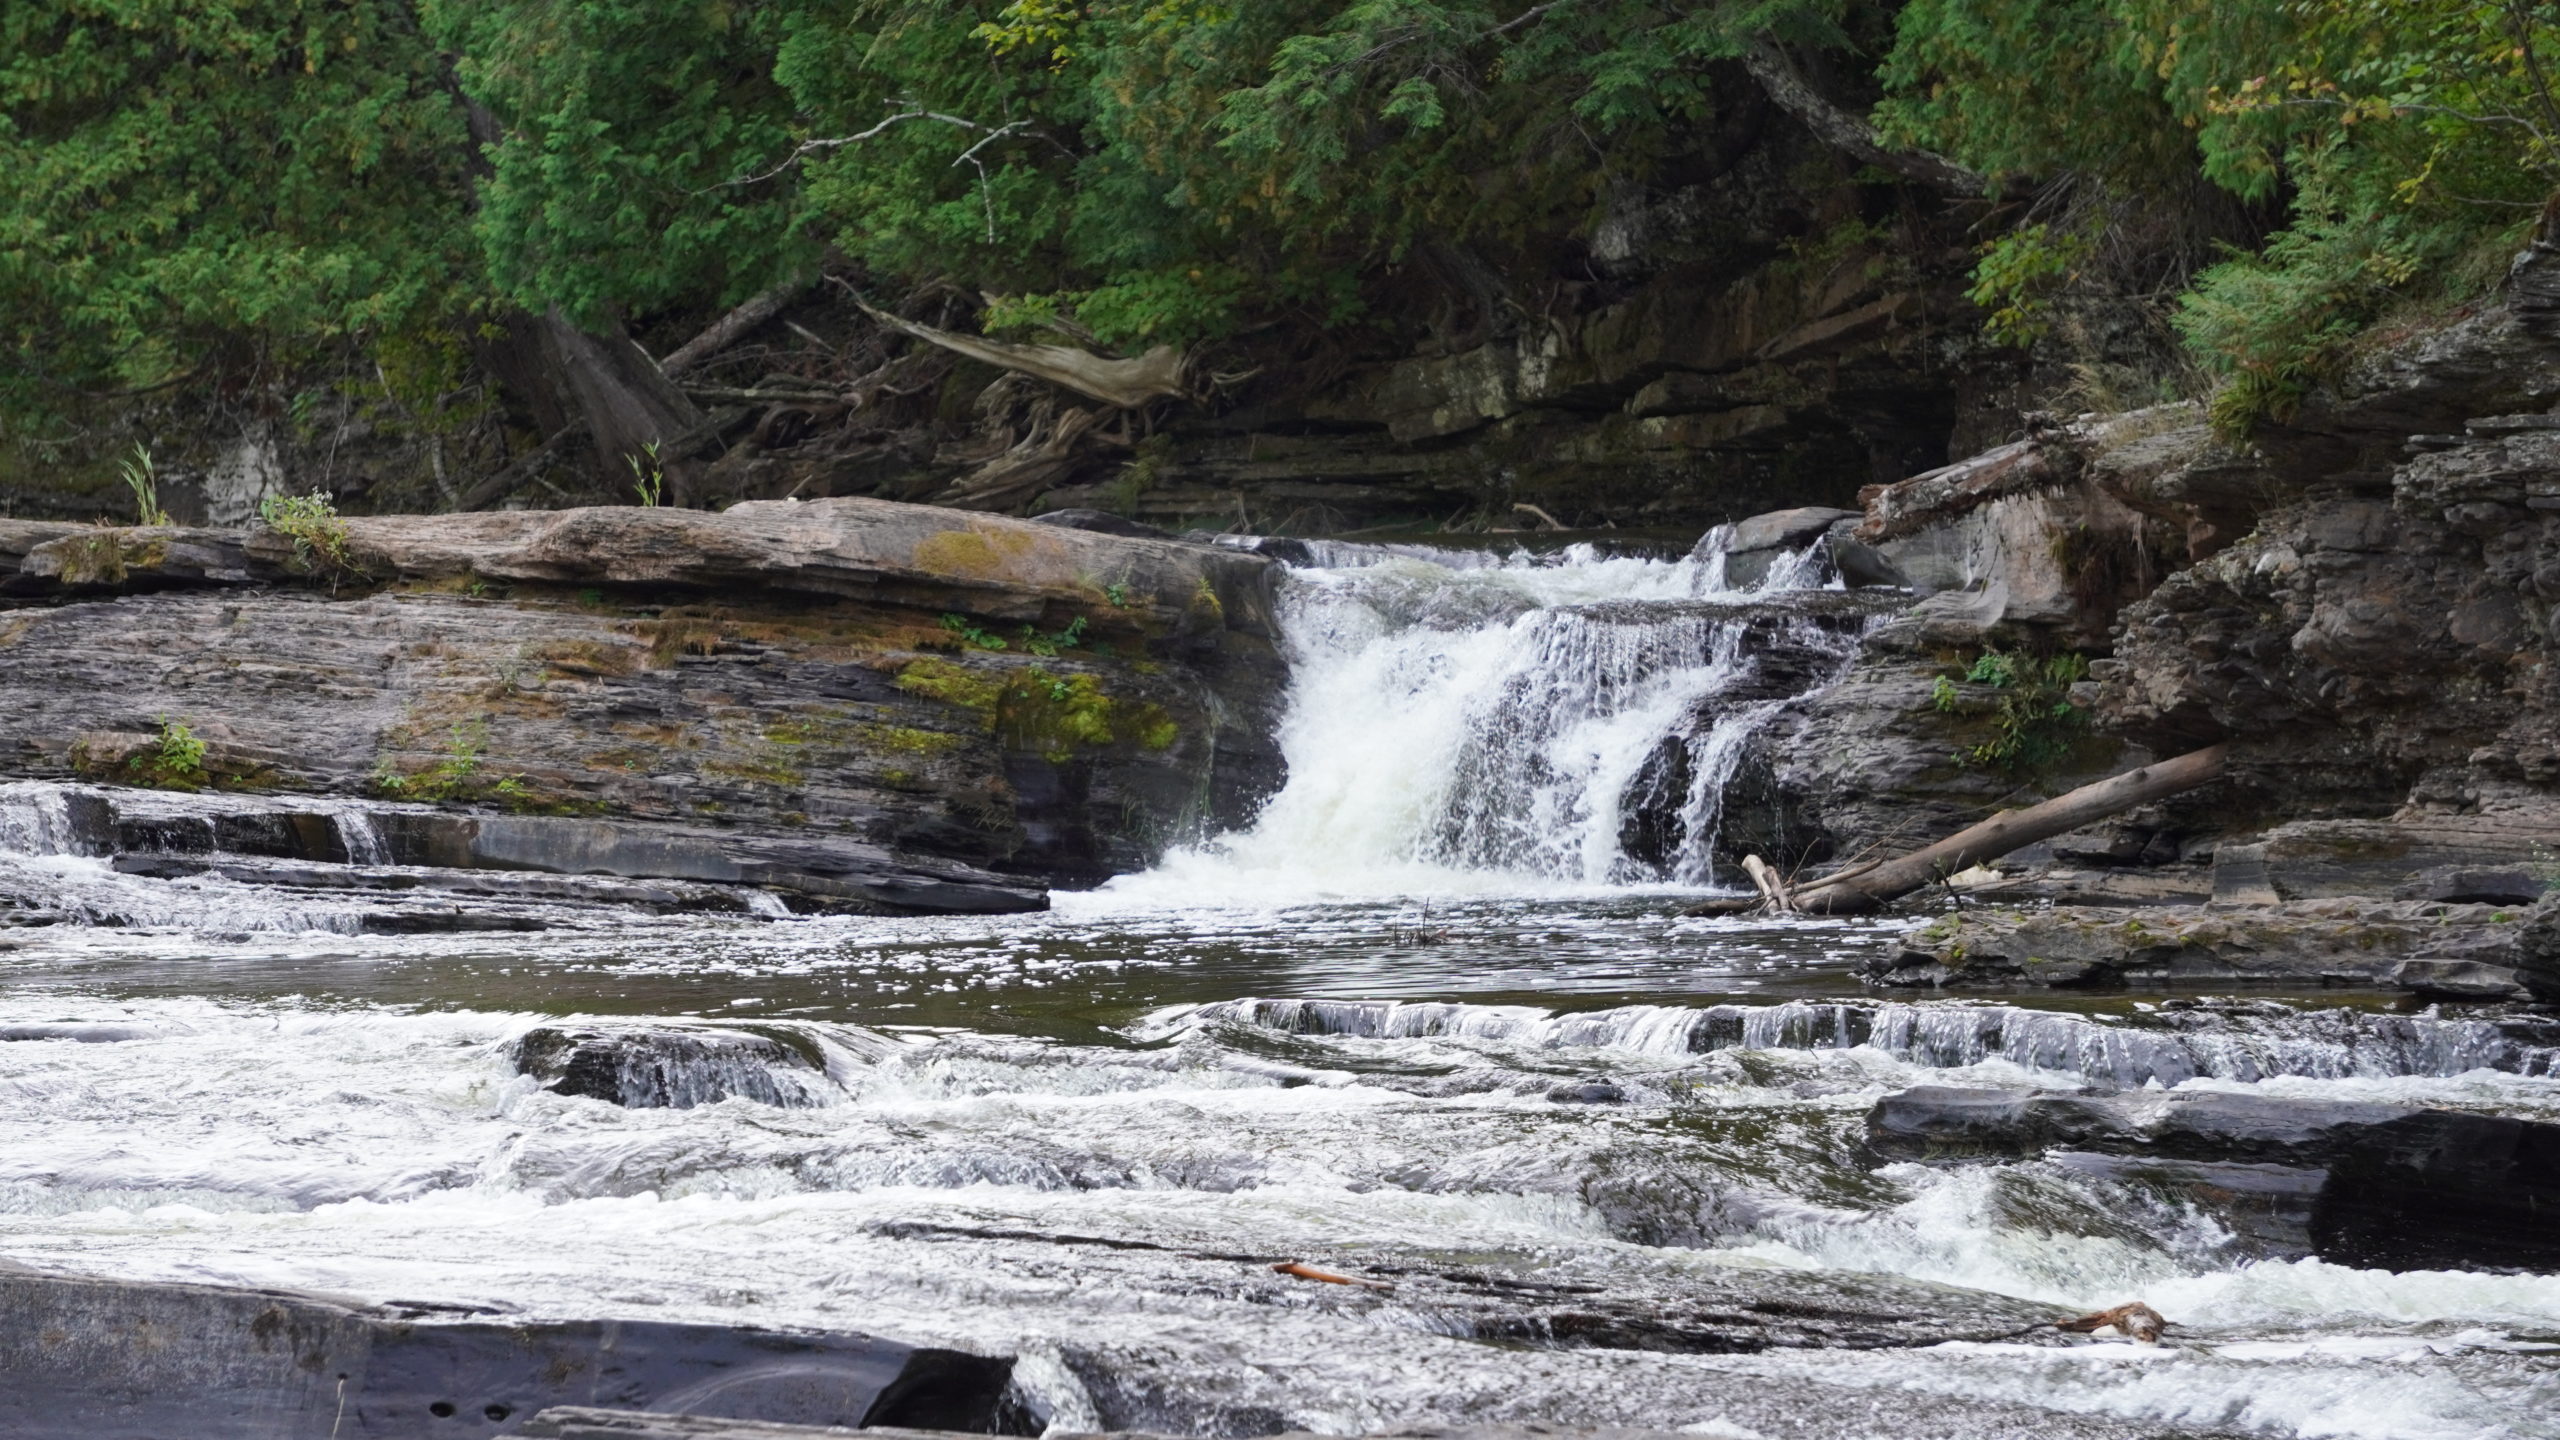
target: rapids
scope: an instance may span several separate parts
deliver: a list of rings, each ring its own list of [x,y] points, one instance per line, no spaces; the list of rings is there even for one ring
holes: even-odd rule
[[[319,902],[211,874],[152,880],[75,851],[56,786],[0,787],[0,892],[37,894],[56,923],[0,929],[0,1260],[93,1274],[288,1287],[550,1318],[604,1316],[858,1329],[1015,1356],[1025,1407],[1052,1427],[1233,1435],[1494,1420],[1643,1425],[1713,1434],[2067,1435],[2080,1423],[2354,1438],[2560,1436],[2560,1276],[2362,1270],[2260,1257],[2205,1215],[2059,1164],[1871,1165],[1858,1146],[1873,1101],[1914,1083],[2219,1088],[2430,1104],[2560,1120],[2560,1056],[2541,1029],[2335,992],[2167,1006],[2143,995],[2002,1004],[1868,999],[1849,975],[1901,922],[1684,918],[1712,866],[1721,764],[1783,695],[1756,674],[1767,599],[1790,600],[1803,649],[1847,661],[1857,624],[1818,623],[1824,592],[1734,596],[1713,563],[1577,555],[1506,559],[1336,548],[1290,578],[1291,781],[1256,824],[1037,915],[919,919],[666,915],[524,898],[539,933],[362,934],[362,891]],[[741,1098],[719,1073],[667,1092],[708,1103],[630,1109],[546,1089],[509,1058],[528,1030],[563,1024],[733,1032],[778,1041],[796,1060],[783,1107]],[[1699,1305],[1757,1294],[1836,1309],[1935,1295],[1947,1335],[1862,1346],[1722,1350],[1695,1339]],[[2028,1342],[1968,1318],[2027,1300],[2094,1309],[2140,1296],[2171,1316],[2171,1345]],[[1625,854],[1625,797],[1666,742],[1690,758],[1671,863]],[[1276,1277],[1283,1260],[1396,1281],[1378,1292]],[[356,806],[345,851],[367,867]]]

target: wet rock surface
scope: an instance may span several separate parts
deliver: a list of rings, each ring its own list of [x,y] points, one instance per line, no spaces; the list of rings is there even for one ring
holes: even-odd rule
[[[365,1307],[289,1292],[85,1279],[0,1268],[0,1302],[17,1321],[0,1336],[0,1389],[14,1397],[8,1433],[31,1440],[92,1440],[106,1435],[228,1440],[393,1440],[525,1434],[540,1410],[567,1403],[682,1409],[702,1416],[820,1426],[909,1425],[987,1433],[998,1431],[1011,1362],[862,1336],[651,1322],[491,1320],[438,1307]]]
[[[735,1097],[788,1109],[824,1104],[835,1093],[820,1065],[799,1051],[767,1036],[716,1028],[570,1028],[543,1026],[527,1032],[509,1047],[509,1060],[518,1073],[536,1078],[554,1093],[589,1098],[630,1109],[663,1108],[686,1109]]]
[[[2502,1116],[2249,1094],[2030,1095],[2001,1091],[1924,1087],[1886,1097],[1869,1113],[1869,1141],[1883,1156],[1929,1160],[2046,1154],[2089,1173],[2161,1190],[2232,1216],[2269,1254],[2313,1254],[2335,1263],[2396,1269],[2487,1268],[2560,1269],[2560,1247],[2541,1217],[2560,1204],[2560,1126]]]

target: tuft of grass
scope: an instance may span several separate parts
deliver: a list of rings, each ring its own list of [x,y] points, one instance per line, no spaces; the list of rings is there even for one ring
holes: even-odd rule
[[[124,482],[135,498],[138,525],[147,527],[171,525],[171,517],[161,504],[157,492],[156,464],[148,447],[137,441],[130,457],[118,463]]]

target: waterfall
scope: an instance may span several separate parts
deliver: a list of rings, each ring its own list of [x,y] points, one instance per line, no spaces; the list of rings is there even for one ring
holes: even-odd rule
[[[370,812],[359,806],[344,805],[331,808],[328,817],[349,864],[363,866],[380,866],[392,863],[389,848],[376,826]]]
[[[1293,670],[1291,704],[1279,734],[1290,778],[1251,828],[1168,864],[1183,886],[1253,881],[1315,893],[1383,893],[1529,883],[1592,886],[1718,882],[1714,844],[1751,737],[1795,698],[1836,678],[1885,600],[1826,588],[1819,556],[1791,557],[1757,590],[1725,589],[1721,553],[1667,560],[1603,555],[1587,545],[1545,556],[1290,541],[1301,561],[1284,576],[1281,610]]]
[[[83,853],[66,792],[59,786],[38,782],[21,782],[0,785],[0,855],[29,856],[56,856]]]

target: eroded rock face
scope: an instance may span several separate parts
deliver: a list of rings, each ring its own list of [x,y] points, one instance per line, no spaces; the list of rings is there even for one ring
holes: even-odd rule
[[[2242,455],[2169,431],[2096,467],[2128,502],[2164,516],[2184,514],[2199,558],[2124,612],[2111,661],[2098,666],[2097,720],[2104,728],[2162,752],[2231,737],[2235,809],[2270,821],[2383,819],[2410,833],[2368,837],[2367,851],[2413,851],[2406,868],[2375,862],[2359,883],[2383,893],[2431,864],[2523,864],[2560,829],[2560,677],[2553,660],[2553,608],[2560,600],[2560,418],[2545,412],[2560,396],[2560,348],[2550,319],[2560,300],[2560,253],[2539,242],[2519,258],[2502,303],[2369,360]],[[2426,833],[2458,824],[2472,833],[2452,850]],[[2308,878],[2291,890],[2275,875],[2274,894],[2321,893]]]
[[[986,908],[954,896],[873,894],[872,879],[948,861],[1046,883],[1085,884],[1147,864],[1176,837],[1239,824],[1281,780],[1273,728],[1285,681],[1270,608],[1270,560],[1232,551],[867,500],[744,505],[723,514],[640,508],[351,520],[344,570],[295,558],[289,541],[262,530],[167,546],[167,533],[0,524],[0,560],[28,540],[0,587],[22,597],[0,616],[0,771],[18,776],[375,796],[480,810],[471,836],[434,840],[472,856],[421,860],[784,886],[882,908]],[[206,746],[196,773],[161,774],[156,745],[164,722],[185,725]],[[117,574],[63,561],[62,544],[116,541]],[[227,546],[247,568],[236,574],[170,558]]]
[[[2096,743],[2039,773],[1997,778],[2048,794],[2138,761],[2231,741],[2227,779],[2110,826],[2112,840],[2073,847],[2187,862],[2211,854],[2218,899],[2268,902],[2392,894],[2430,870],[2534,870],[2560,851],[2560,674],[2553,633],[2560,611],[2560,338],[2560,250],[2539,242],[2519,259],[2501,302],[2371,359],[2243,447],[2217,440],[2194,405],[2032,424],[2023,440],[1867,493],[1858,532],[1935,595],[1882,635],[1840,684],[1773,726],[1766,742],[1777,790],[1843,854],[1897,832],[1934,836],[1998,800],[1997,785],[1953,762],[1963,726],[1930,706],[1932,687],[1985,649],[2088,656],[2091,682],[2073,692]],[[2441,993],[2495,989],[2494,977],[2438,966]]]

